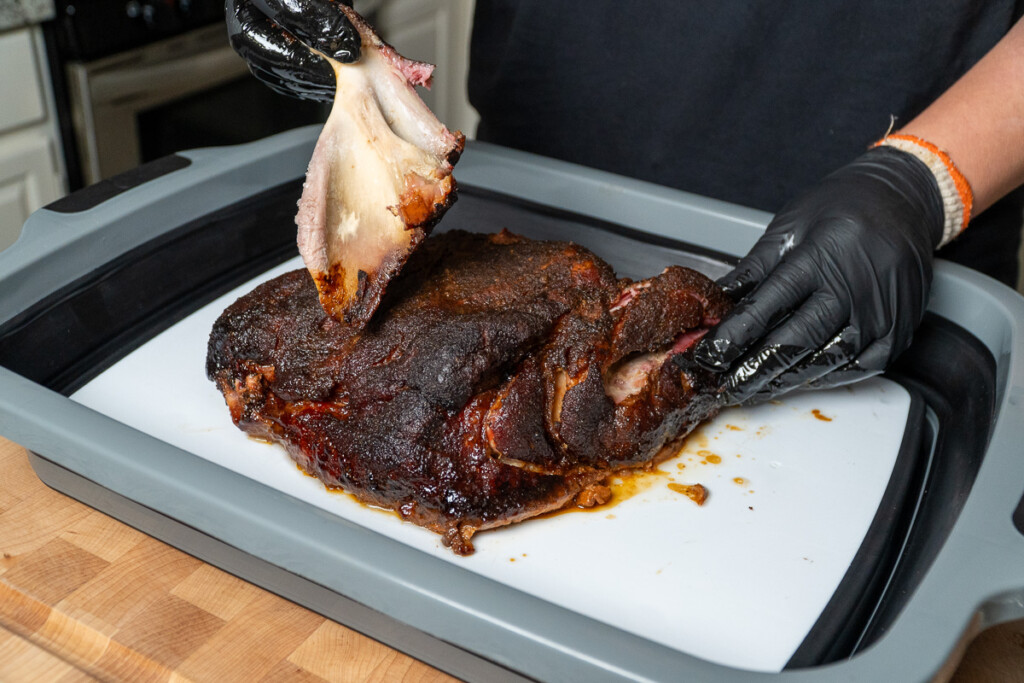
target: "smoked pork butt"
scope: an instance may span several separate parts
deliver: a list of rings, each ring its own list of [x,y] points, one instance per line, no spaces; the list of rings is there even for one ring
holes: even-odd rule
[[[437,532],[457,554],[471,554],[473,534],[577,503],[590,504],[606,499],[601,483],[619,469],[647,466],[674,453],[682,437],[717,412],[717,376],[697,366],[690,357],[693,343],[729,309],[729,301],[713,282],[695,271],[676,266],[640,283],[617,279],[610,266],[584,248],[572,243],[530,240],[505,232],[489,235],[452,231],[425,239],[390,285],[374,317],[363,327],[340,321],[324,311],[313,279],[306,270],[293,271],[261,285],[229,307],[216,322],[209,341],[207,373],[223,393],[235,424],[251,435],[281,443],[303,470],[369,504],[393,510],[405,519]]]

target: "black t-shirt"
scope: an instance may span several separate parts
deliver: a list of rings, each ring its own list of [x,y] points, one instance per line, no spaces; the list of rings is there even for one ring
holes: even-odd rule
[[[483,0],[477,3],[469,79],[470,99],[481,115],[478,138],[773,212],[823,176],[864,152],[868,145],[885,134],[894,115],[897,127],[913,118],[987,52],[1012,26],[1020,11],[1013,0],[935,0],[783,3],[752,0],[720,0],[716,2],[515,0]],[[1016,195],[984,213],[942,256],[963,261],[1006,281],[1015,280],[1022,204]]]

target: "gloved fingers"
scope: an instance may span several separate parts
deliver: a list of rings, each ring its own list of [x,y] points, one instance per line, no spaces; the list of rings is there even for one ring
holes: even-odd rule
[[[258,9],[310,47],[340,62],[349,63],[357,61],[360,56],[361,39],[358,32],[339,6],[343,4],[351,6],[350,0],[343,3],[336,0],[250,0]]]
[[[808,388],[819,389],[835,387],[853,383],[882,373],[894,357],[892,339],[886,338],[871,343],[859,354],[847,363],[832,371],[808,383]]]
[[[744,296],[754,289],[780,262],[783,256],[790,251],[796,242],[794,234],[788,227],[789,218],[781,214],[768,225],[765,233],[731,271],[717,280],[718,285],[735,300]]]
[[[788,370],[765,384],[752,396],[744,402],[749,405],[763,402],[802,387],[811,387],[813,382],[819,378],[849,363],[862,349],[861,333],[855,326],[847,325],[821,348],[806,356]]]
[[[802,374],[810,371],[820,374],[843,364],[855,354],[857,348],[851,344],[837,344],[835,340],[844,338],[842,331],[849,318],[849,308],[831,292],[824,290],[810,296],[799,309],[769,333],[727,376],[722,399],[729,404],[745,402],[766,388],[784,392],[804,382]],[[802,371],[805,361],[810,357],[816,358],[814,363]],[[818,372],[822,365],[827,366]]]
[[[248,64],[251,72],[259,79],[278,92],[295,97],[328,101],[333,99],[335,80],[333,70],[325,60],[311,51],[291,34],[266,16],[249,0],[226,0],[225,7],[229,41],[233,48]]]
[[[332,102],[335,94],[335,86],[333,74],[329,83],[312,81],[306,79],[307,74],[292,74],[288,77],[282,78],[277,71],[270,71],[250,63],[250,71],[262,82],[276,92],[287,96],[324,102]]]
[[[730,313],[701,339],[694,351],[694,359],[706,368],[717,371],[724,371],[745,354],[774,327],[808,298],[815,289],[811,276],[812,270],[802,264],[800,258],[782,264],[771,272],[770,276],[736,305]]]

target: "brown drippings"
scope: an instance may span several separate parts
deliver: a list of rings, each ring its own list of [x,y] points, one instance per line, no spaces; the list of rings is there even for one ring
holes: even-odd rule
[[[746,484],[747,482],[744,478],[740,477],[734,477],[733,482],[737,484],[742,486]]]
[[[819,420],[827,422],[830,422],[834,419],[825,415],[818,409],[813,409],[811,412],[814,417]]]
[[[652,488],[662,480],[668,477],[668,473],[656,468],[651,470],[638,470],[621,472],[605,483],[611,488],[613,499],[615,503],[631,498]]]
[[[612,490],[607,486],[596,484],[588,486],[576,496],[575,502],[578,507],[585,508],[590,508],[608,503],[612,498]]]
[[[623,470],[616,473],[603,482],[603,487],[609,491],[610,496],[607,502],[589,507],[581,507],[576,504],[570,504],[565,507],[539,515],[536,519],[554,517],[569,513],[607,512],[620,503],[653,488],[657,484],[667,478],[670,474],[657,468],[647,469]],[[614,517],[609,514],[608,518]]]
[[[707,488],[700,484],[689,485],[672,482],[668,484],[668,488],[673,491],[683,494],[692,500],[698,505],[703,505],[707,498],[708,494]]]
[[[298,471],[304,475],[319,482],[323,485],[323,489],[330,494],[346,498],[363,508],[371,511],[389,516],[405,521],[405,518],[400,510],[390,509],[361,500],[357,496],[340,486],[326,484],[315,475],[310,473],[300,464],[293,461]]]
[[[713,464],[719,464],[723,461],[720,456],[716,454],[708,454],[705,458],[708,463]]]

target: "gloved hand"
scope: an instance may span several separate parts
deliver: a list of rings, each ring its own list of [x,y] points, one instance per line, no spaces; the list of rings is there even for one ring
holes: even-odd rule
[[[351,0],[225,0],[225,9],[230,43],[235,51],[246,60],[252,73],[277,92],[299,98],[326,101],[334,100],[335,78],[330,65],[309,47],[343,63],[356,62],[360,56],[360,36],[338,5],[343,4],[351,6]]]
[[[734,310],[702,339],[695,350],[696,361],[711,369],[726,372],[723,404],[764,401],[798,387],[832,387],[881,373],[892,360],[907,348],[924,313],[932,277],[933,252],[941,239],[944,219],[942,199],[936,180],[925,164],[912,155],[889,147],[877,147],[829,176],[778,213],[747,256],[719,282],[738,303]]]

